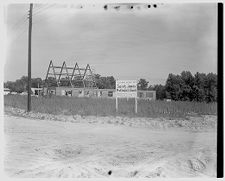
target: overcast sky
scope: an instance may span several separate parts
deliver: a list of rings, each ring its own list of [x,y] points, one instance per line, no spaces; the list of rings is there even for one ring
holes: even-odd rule
[[[210,4],[159,4],[157,8],[152,7],[148,9],[145,5],[129,10],[124,6],[118,10],[111,8],[105,11],[101,4],[90,5],[76,5],[41,5],[34,4],[34,9],[32,39],[32,78],[38,77],[45,78],[48,66],[50,60],[53,60],[54,65],[61,65],[65,60],[68,66],[72,66],[77,62],[80,67],[84,67],[88,62],[97,74],[104,76],[111,75],[118,79],[137,79],[144,78],[148,80],[151,85],[160,83],[164,85],[169,73],[179,74],[184,70],[190,70],[194,75],[197,71],[207,73],[212,72],[217,73],[217,4]],[[7,57],[4,70],[4,81],[19,79],[22,75],[27,75],[27,39],[28,28],[27,13],[29,8],[29,4],[15,5],[6,6],[5,19],[7,30]]]

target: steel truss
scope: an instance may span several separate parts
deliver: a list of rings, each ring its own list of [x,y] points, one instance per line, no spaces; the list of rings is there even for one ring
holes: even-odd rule
[[[95,78],[93,74],[89,64],[87,64],[86,68],[81,68],[77,65],[79,64],[77,62],[74,67],[67,67],[65,61],[63,62],[62,66],[54,66],[52,60],[51,60],[49,64],[45,81],[47,85],[46,84],[47,88],[49,83],[48,81],[50,80],[48,78],[52,76],[56,81],[58,87],[61,86],[60,83],[65,80],[69,82],[70,87],[89,88],[94,88],[98,87],[96,85]],[[76,84],[79,83],[78,85]],[[52,70],[52,74],[51,72]]]

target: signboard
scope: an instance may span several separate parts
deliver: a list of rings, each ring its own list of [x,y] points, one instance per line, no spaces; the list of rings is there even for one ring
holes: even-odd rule
[[[116,83],[116,97],[123,98],[137,98],[137,81],[135,80],[117,80]]]
[[[116,83],[116,110],[118,113],[118,98],[135,98],[135,113],[137,113],[137,81],[135,80],[117,80]]]

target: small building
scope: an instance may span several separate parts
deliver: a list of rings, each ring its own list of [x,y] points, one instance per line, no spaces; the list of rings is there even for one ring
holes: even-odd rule
[[[45,96],[47,92],[49,94],[54,94],[58,96],[78,97],[87,97],[106,98],[116,98],[116,89],[100,89],[86,88],[82,88],[64,87],[50,87],[47,89],[48,88],[44,88],[44,92]],[[152,100],[156,100],[156,91],[142,91],[138,90],[137,92],[137,96],[139,99]]]
[[[37,96],[40,95],[41,95],[41,93],[43,90],[43,88],[31,88],[32,94],[33,95]]]
[[[137,94],[138,98],[142,99],[155,100],[156,100],[156,91],[148,91],[138,90],[138,96]]]
[[[4,95],[6,95],[10,94],[10,89],[8,88],[4,88]]]
[[[24,92],[20,93],[20,95],[28,95],[28,93],[27,92]]]
[[[49,88],[44,87],[42,91],[43,91],[43,95],[46,95],[51,94],[56,95],[56,88],[54,87],[47,87]]]

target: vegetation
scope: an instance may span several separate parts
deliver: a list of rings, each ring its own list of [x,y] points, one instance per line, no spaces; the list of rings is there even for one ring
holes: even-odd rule
[[[190,101],[198,101],[203,102],[201,101],[212,102],[217,101],[217,75],[216,75],[212,73],[207,74],[197,73],[193,76],[190,72],[184,71],[180,74],[182,75],[177,75],[169,74],[165,87],[166,91],[173,100]]]
[[[153,85],[155,86],[150,85],[148,86],[149,82],[141,78],[138,83],[138,90],[156,90],[156,98],[159,100],[167,99],[171,99],[177,101],[186,101],[205,102],[209,103],[210,102],[217,102],[217,75],[212,73],[206,74],[197,72],[194,76],[188,71],[184,71],[179,75],[169,74],[165,85]],[[14,82],[9,81],[4,83],[4,87],[8,87],[11,91],[20,93],[27,90],[27,77],[23,76],[22,78],[17,80]],[[115,84],[116,82],[113,76],[102,77],[101,75],[97,74],[95,76],[96,83],[98,88],[103,89],[115,89]],[[45,81],[40,78],[36,78],[32,80],[32,87],[44,87]],[[48,81],[50,86],[56,87],[57,86],[55,78],[49,77]],[[61,86],[69,86],[69,82],[68,79],[62,79],[60,83]]]
[[[13,92],[21,93],[26,91],[28,86],[27,87],[28,77],[26,76],[22,76],[22,77],[14,82],[12,81],[6,81],[8,82],[4,83],[4,87],[8,88]],[[35,78],[33,79],[32,79],[31,83],[31,87],[36,87],[36,89],[39,85],[39,87],[43,86],[43,82],[41,78]]]
[[[16,92],[19,93],[27,91],[27,83],[28,79],[27,76],[22,76],[22,77],[14,82],[12,81],[8,81],[4,83],[4,87],[7,88],[9,88],[12,92]],[[95,80],[98,88],[101,89],[115,89],[115,86],[116,82],[114,77],[112,76],[102,77],[101,75],[97,74],[95,76]],[[43,80],[40,78],[33,78],[35,79],[31,79],[31,87],[37,88],[39,87],[43,87],[45,84],[45,80]],[[57,85],[56,79],[52,77],[48,77],[48,85],[51,87],[56,87]],[[70,86],[69,79],[63,78],[62,78],[60,82],[60,86]],[[82,86],[81,82],[76,82],[77,84],[77,86]],[[73,84],[75,83],[72,80]]]
[[[137,88],[138,86],[138,90],[147,90],[148,88],[148,84],[149,82],[144,79],[141,78],[138,83]]]
[[[128,116],[151,117],[164,117],[177,118],[181,117],[183,118],[190,114],[205,115],[209,114],[213,115],[217,115],[217,104],[215,103],[194,102],[174,101],[170,102],[162,101],[156,101],[138,100],[138,113],[139,114],[135,115],[134,110],[134,99],[119,99],[119,110],[116,114],[115,105],[115,99],[105,98],[81,98],[75,97],[55,96],[50,97],[32,97],[32,110],[35,112],[54,114],[58,114],[77,115],[75,114],[84,115],[107,116]],[[4,98],[4,104],[11,107],[18,108],[26,110],[27,106],[27,96],[17,95],[6,95]]]
[[[158,85],[150,86],[149,85],[148,90],[155,90],[156,92],[156,98],[160,100],[167,99],[169,99],[177,101],[186,101],[205,102],[209,103],[210,102],[216,102],[217,100],[217,75],[212,73],[206,74],[197,72],[194,76],[188,71],[184,71],[179,75],[169,74],[165,85]],[[143,80],[138,82],[142,84],[138,87],[142,87],[144,91],[146,89],[147,85],[146,86],[147,80]]]

